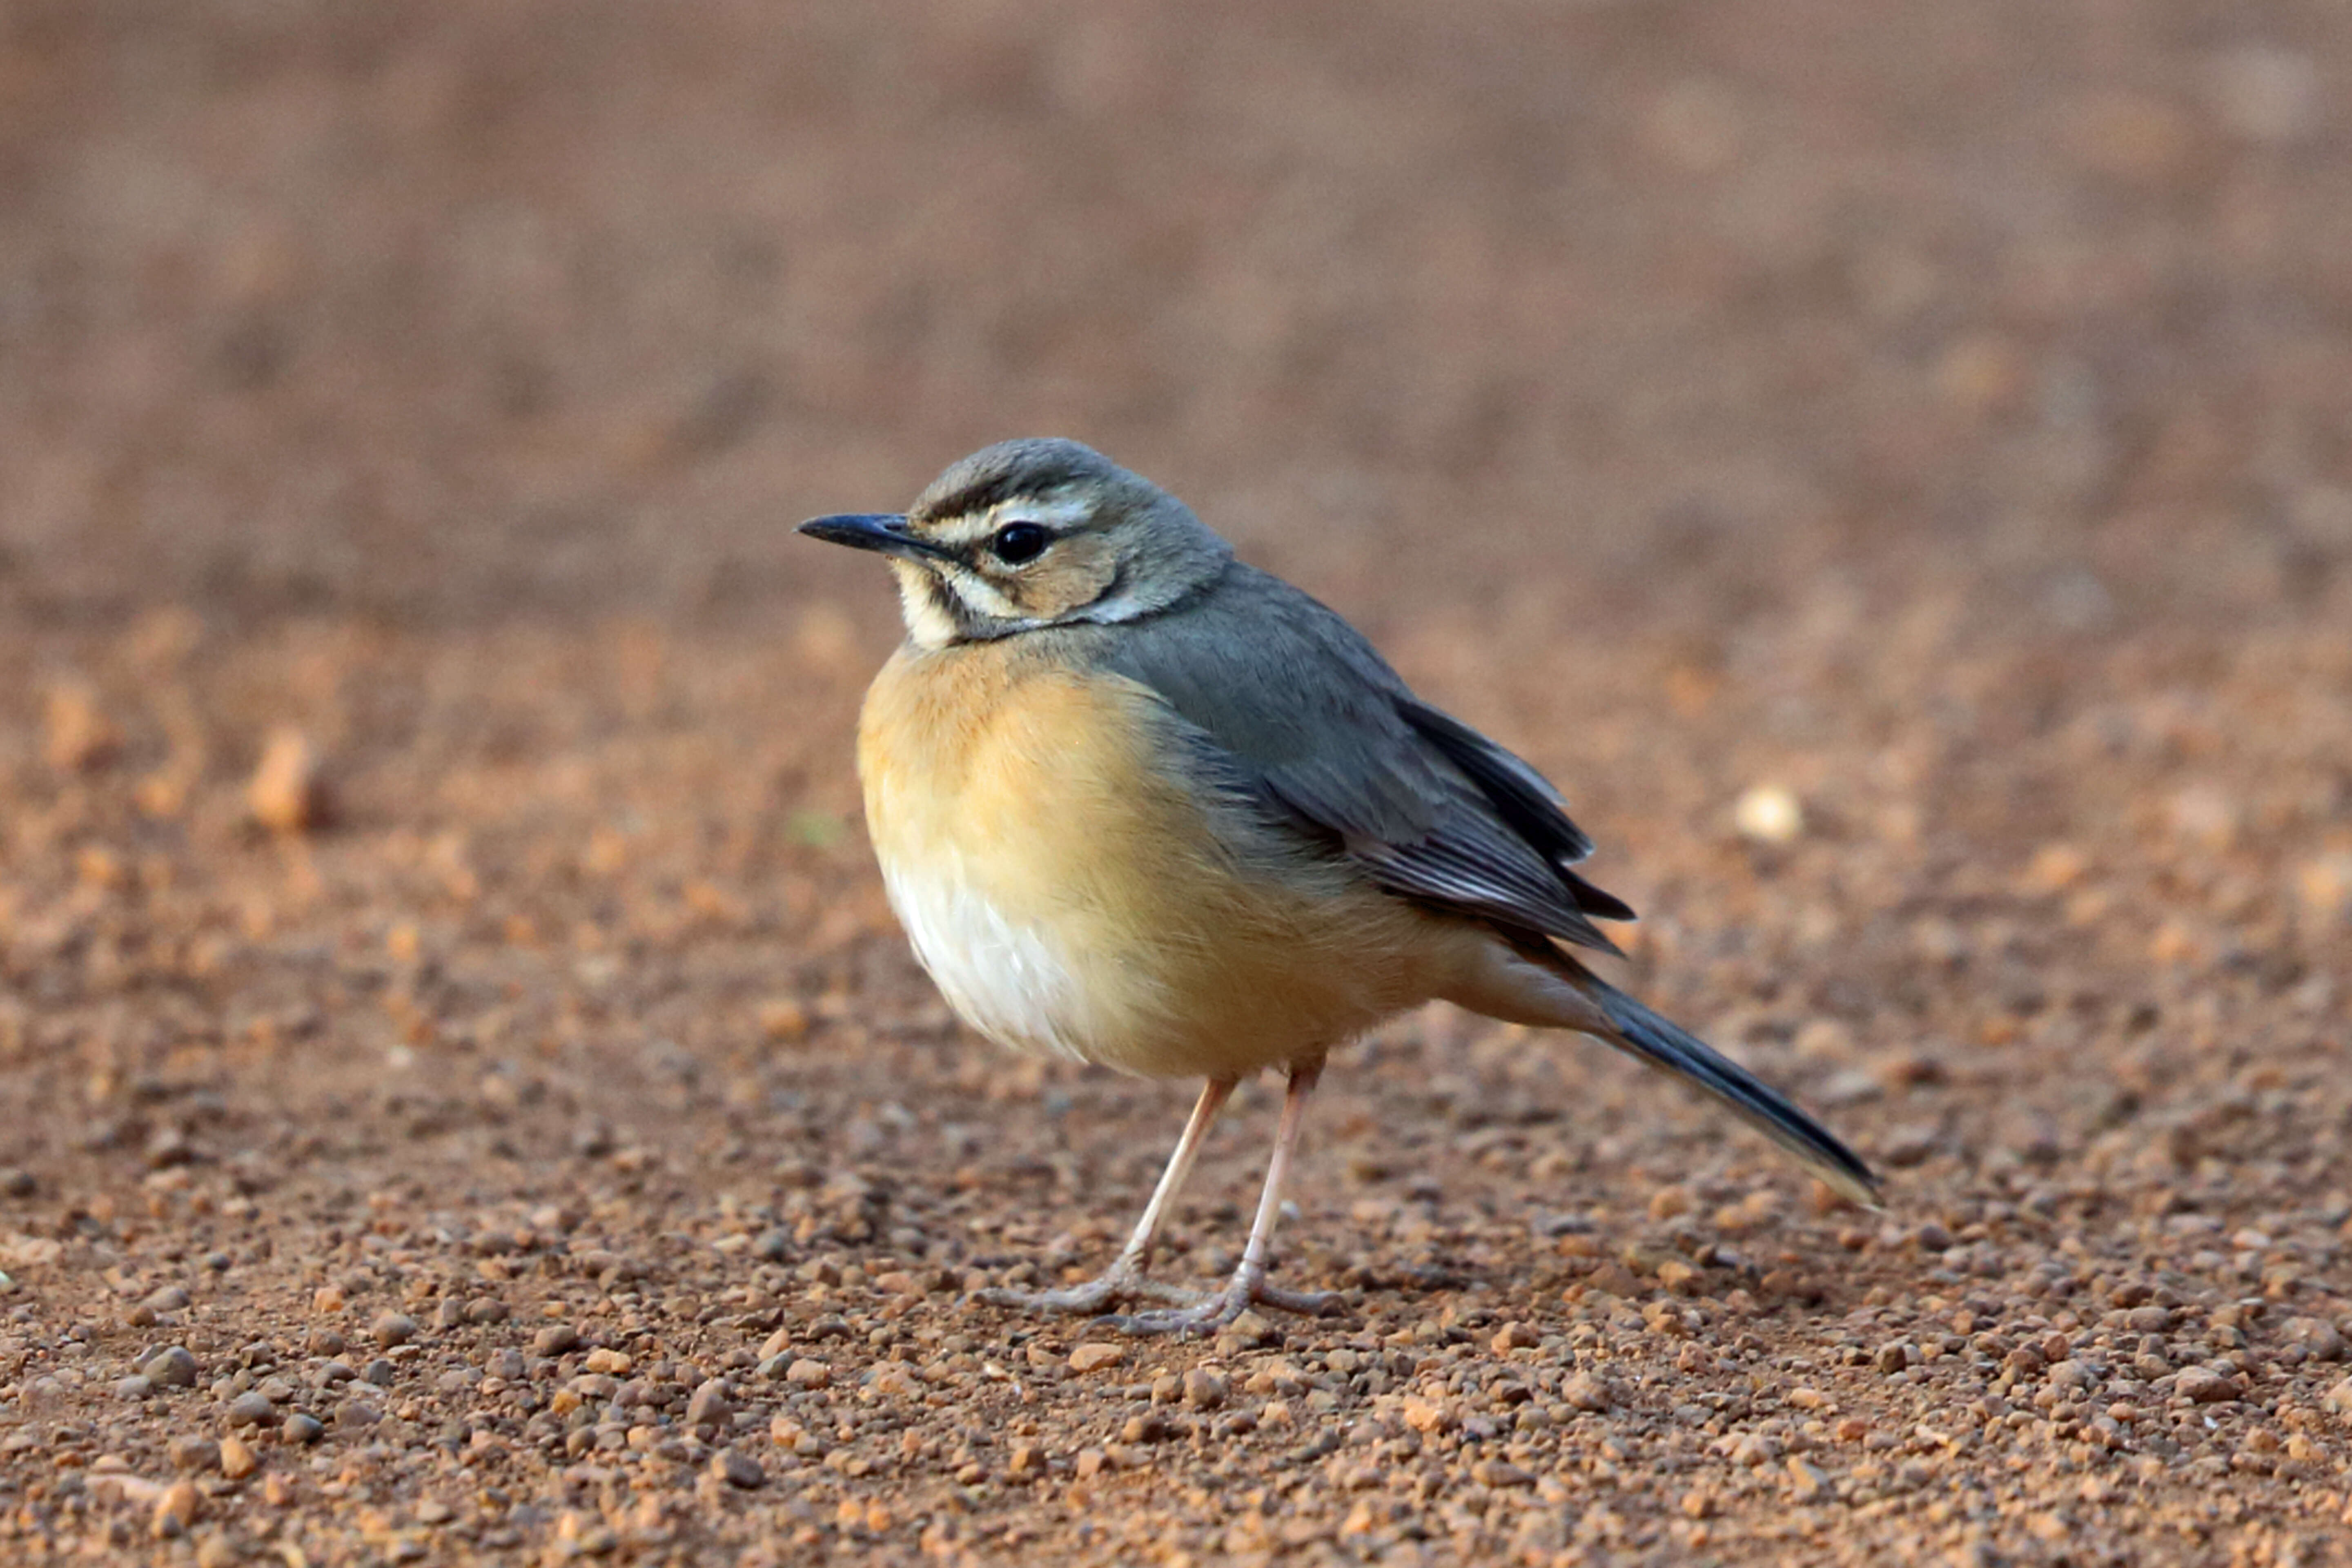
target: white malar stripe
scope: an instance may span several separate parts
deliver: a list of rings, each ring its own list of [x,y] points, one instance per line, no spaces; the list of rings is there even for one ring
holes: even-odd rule
[[[1011,921],[956,874],[916,873],[900,865],[884,868],[887,899],[908,935],[917,958],[952,1006],[972,1027],[1000,1044],[1025,1053],[1092,1060],[1082,1042],[1092,1033],[1085,1027],[1083,997],[1071,971],[1039,932]]]

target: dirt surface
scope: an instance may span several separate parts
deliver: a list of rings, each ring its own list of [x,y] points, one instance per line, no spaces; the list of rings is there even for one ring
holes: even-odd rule
[[[0,1560],[323,1563],[808,1561],[2324,1563],[2352,1554],[2352,126],[2341,6],[1874,3],[1166,5],[21,3],[0,16]],[[1627,982],[1809,1100],[1891,1175],[1885,1214],[1834,1207],[1745,1132],[1594,1047],[1436,1012],[1338,1058],[1312,1121],[1276,1278],[1346,1292],[1348,1314],[1169,1345],[967,1304],[970,1286],[1088,1274],[1124,1235],[1192,1091],[1014,1061],[961,1032],[904,953],[858,831],[848,743],[856,697],[896,629],[872,566],[790,537],[800,515],[896,503],[984,439],[1079,435],[1179,489],[1244,547],[1358,618],[1422,689],[1549,769],[1603,846],[1593,874],[1643,910]],[[1181,1206],[1165,1269],[1205,1279],[1234,1259],[1273,1123],[1271,1085],[1244,1088]]]

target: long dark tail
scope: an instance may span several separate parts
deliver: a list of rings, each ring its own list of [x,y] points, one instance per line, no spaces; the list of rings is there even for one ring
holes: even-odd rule
[[[1840,1194],[1864,1206],[1877,1207],[1878,1180],[1861,1158],[1788,1099],[1681,1027],[1607,984],[1558,945],[1529,931],[1500,931],[1501,942],[1486,952],[1486,963],[1465,971],[1444,998],[1469,1010],[1519,1023],[1585,1033],[1614,1046],[1645,1064],[1706,1091],[1789,1152]]]
[[[1791,1101],[1683,1028],[1599,979],[1571,959],[1565,962],[1575,973],[1574,984],[1600,1013],[1607,1026],[1596,1033],[1649,1066],[1692,1083],[1723,1102],[1757,1130],[1790,1152],[1830,1186],[1859,1205],[1877,1207],[1879,1179],[1849,1148]]]
[[[1642,1005],[1549,942],[1521,940],[1511,942],[1527,964],[1491,971],[1487,987],[1450,998],[1483,1014],[1590,1034],[1665,1074],[1704,1089],[1832,1187],[1866,1208],[1879,1207],[1879,1178],[1845,1145],[1773,1088],[1685,1028]]]

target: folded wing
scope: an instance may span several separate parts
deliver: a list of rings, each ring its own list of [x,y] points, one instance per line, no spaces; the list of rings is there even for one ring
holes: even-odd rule
[[[1569,818],[1558,793],[1531,766],[1459,721],[1418,701],[1376,651],[1337,615],[1278,579],[1236,565],[1207,609],[1177,612],[1130,624],[1105,644],[1109,665],[1154,690],[1213,747],[1233,778],[1312,836],[1329,841],[1391,892],[1507,927],[1611,952],[1618,951],[1594,920],[1630,921],[1634,911],[1570,869],[1591,850],[1591,840]]]

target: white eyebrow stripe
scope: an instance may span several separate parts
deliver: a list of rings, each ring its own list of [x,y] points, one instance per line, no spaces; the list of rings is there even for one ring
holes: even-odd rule
[[[1056,532],[1066,531],[1087,521],[1094,510],[1090,501],[1074,497],[1045,503],[1010,501],[997,509],[1002,521],[1026,521],[1037,522]]]
[[[1015,521],[1034,521],[1058,534],[1087,521],[1094,510],[1085,498],[1074,497],[1047,501],[1017,497],[984,510],[936,521],[926,530],[933,541],[950,549],[961,549],[978,543],[1006,524]]]

